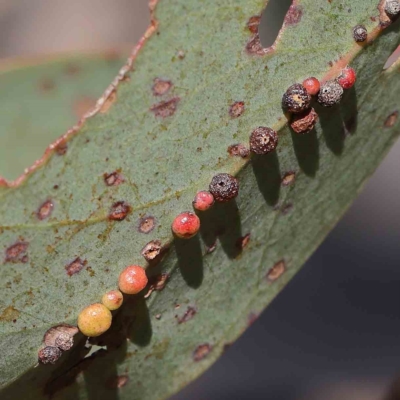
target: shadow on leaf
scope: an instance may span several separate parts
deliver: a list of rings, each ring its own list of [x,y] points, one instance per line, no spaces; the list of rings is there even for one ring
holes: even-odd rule
[[[279,199],[281,183],[281,176],[278,157],[275,151],[267,155],[253,155],[252,160],[252,166],[257,182],[259,188],[267,204],[271,206],[275,206]]]

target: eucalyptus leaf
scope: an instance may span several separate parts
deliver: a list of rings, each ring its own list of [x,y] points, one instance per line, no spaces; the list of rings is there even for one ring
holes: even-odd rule
[[[152,25],[129,60],[134,63],[131,75],[124,69],[98,105],[99,112],[69,134],[57,151],[51,150],[41,165],[14,184],[1,187],[0,241],[5,253],[2,267],[0,301],[1,399],[29,398],[82,399],[158,399],[170,396],[209,367],[286,285],[345,211],[397,137],[400,79],[398,62],[383,72],[384,63],[400,42],[399,23],[390,24],[376,0],[352,0],[332,1],[298,0],[292,5],[275,46],[263,50],[257,38],[257,21],[266,5],[264,0],[203,0],[153,0],[150,4],[154,11]],[[111,331],[86,346],[82,335],[75,336],[76,345],[53,366],[43,365],[34,368],[45,330],[62,323],[75,324],[78,314],[86,305],[100,301],[103,292],[115,288],[119,272],[129,264],[146,265],[140,251],[151,240],[159,240],[165,248],[159,261],[146,266],[151,280],[160,279],[160,273],[169,274],[164,288],[147,295],[127,297],[121,310],[115,314]],[[349,62],[359,75],[355,87],[347,91],[339,106],[324,108],[314,105],[320,119],[314,131],[300,136],[291,131],[281,105],[282,95],[290,85],[313,75],[321,80],[335,78]],[[206,189],[216,173],[230,173],[238,177],[241,190],[236,200],[217,205],[201,215],[201,233],[191,240],[173,240],[170,226],[175,215],[191,209],[195,192]],[[232,145],[247,145],[251,132],[260,125],[277,129],[280,140],[276,151],[266,156],[242,157],[232,154]],[[352,27],[362,23],[369,31],[368,43],[354,43]],[[109,220],[114,205],[122,201],[130,211],[122,221]],[[121,179],[110,186],[106,178],[113,173]],[[143,233],[143,222],[155,224],[150,232]],[[80,272],[69,273],[74,260]],[[11,255],[6,250],[18,243]],[[50,200],[50,207],[40,208]]]

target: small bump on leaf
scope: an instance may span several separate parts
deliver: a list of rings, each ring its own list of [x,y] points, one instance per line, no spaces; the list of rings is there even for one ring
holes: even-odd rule
[[[286,266],[284,260],[280,260],[268,271],[267,275],[267,279],[269,282],[273,282],[280,278],[280,277],[286,270]]]
[[[193,358],[195,362],[198,362],[206,358],[212,350],[212,346],[209,344],[205,343],[198,346],[193,353]]]
[[[37,217],[39,220],[43,220],[49,217],[53,211],[54,205],[53,201],[49,199],[50,200],[45,201],[38,209],[36,213]]]
[[[78,257],[69,264],[65,266],[65,270],[66,270],[68,276],[72,276],[78,273],[86,266],[87,262],[87,260],[83,260],[79,257]]]
[[[110,211],[109,216],[108,215],[109,220],[120,221],[124,220],[130,212],[131,208],[129,204],[123,201],[119,201],[115,203],[111,207]]]
[[[23,241],[20,242],[17,242],[12,245],[6,249],[5,256],[5,263],[26,263],[28,262],[28,258],[27,251],[30,243]]]
[[[175,97],[169,100],[160,102],[152,106],[150,109],[154,114],[157,117],[164,118],[172,116],[175,112],[180,99],[179,97]]]

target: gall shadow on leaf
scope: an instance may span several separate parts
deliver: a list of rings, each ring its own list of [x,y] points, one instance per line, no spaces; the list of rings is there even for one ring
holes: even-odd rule
[[[314,177],[319,168],[319,145],[315,129],[308,133],[304,134],[299,134],[295,133],[291,128],[291,133],[294,150],[298,163],[301,169],[307,176]]]
[[[201,222],[201,233],[203,240],[208,248],[214,247],[218,238],[224,251],[230,259],[235,259],[241,252],[241,248],[236,245],[242,236],[241,221],[238,207],[235,200],[232,200],[226,203],[217,203],[209,210],[200,214]]]
[[[340,110],[344,124],[345,129],[347,134],[352,134],[356,132],[358,125],[358,114],[357,97],[356,92],[354,86],[352,88],[346,91],[342,101],[340,105]]]
[[[9,400],[29,398],[50,398],[59,391],[65,389],[68,393],[68,398],[79,398],[79,386],[76,381],[77,375],[90,363],[90,357],[84,358],[90,350],[85,347],[85,341],[83,335],[79,334],[75,337],[76,345],[69,351],[64,353],[55,365],[39,365],[35,368],[30,369],[11,384],[1,390],[1,400]]]
[[[267,155],[252,155],[252,166],[257,182],[259,188],[267,204],[271,206],[275,206],[279,199],[281,183],[281,175],[278,157],[275,151]]]
[[[318,105],[317,104],[315,108],[319,116],[321,126],[323,135],[327,146],[331,151],[331,152],[337,156],[339,156],[343,153],[346,134],[345,128],[339,105],[327,108]]]
[[[141,296],[133,299],[133,303],[132,307],[130,307],[133,311],[133,317],[129,326],[129,331],[128,333],[130,341],[141,347],[145,347],[150,343],[152,335],[152,330],[150,316],[148,308],[145,299]]]
[[[202,284],[203,278],[203,261],[200,241],[198,235],[197,235],[189,239],[183,239],[175,238],[174,243],[177,256],[177,264],[183,278],[188,285],[193,288],[198,288]]]

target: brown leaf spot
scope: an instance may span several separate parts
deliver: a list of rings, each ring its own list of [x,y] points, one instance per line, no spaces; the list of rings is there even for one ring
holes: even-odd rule
[[[235,144],[229,146],[227,152],[232,156],[238,156],[243,158],[247,158],[249,156],[250,152],[248,148],[245,145],[241,144]]]
[[[395,111],[389,115],[385,121],[384,126],[388,128],[393,127],[394,125],[397,121],[399,112],[397,111]]]
[[[68,64],[65,70],[65,74],[69,76],[74,76],[78,75],[81,71],[81,67],[75,64],[69,63],[71,64]]]
[[[65,155],[68,149],[68,146],[66,142],[60,142],[55,149],[56,153],[60,156]]]
[[[193,358],[195,362],[201,361],[202,360],[208,356],[212,349],[212,347],[211,345],[206,343],[207,344],[202,344],[197,347],[193,353]]]
[[[266,276],[268,281],[273,282],[277,280],[286,270],[286,266],[284,260],[280,260],[268,271],[267,276]]]
[[[73,102],[73,111],[76,117],[80,118],[95,106],[97,100],[88,96],[82,96],[78,98]]]
[[[152,278],[150,278],[150,286],[148,291],[144,296],[145,299],[149,298],[153,292],[154,291],[160,291],[164,289],[169,278],[170,277],[168,273],[162,273]]]
[[[152,91],[154,96],[160,96],[165,94],[170,90],[172,86],[172,82],[168,80],[166,80],[159,78],[155,78],[154,81],[154,83],[152,87]]]
[[[5,308],[0,315],[0,321],[10,322],[14,321],[18,318],[20,314],[19,310],[16,309],[12,306],[8,306],[10,307]]]
[[[78,257],[69,264],[65,266],[65,270],[66,270],[68,276],[70,276],[74,275],[78,273],[86,266],[87,262],[87,260],[83,260],[79,257]]]
[[[292,4],[289,8],[289,9],[285,17],[284,22],[287,25],[293,25],[299,23],[301,20],[303,12],[302,7],[299,5]]]
[[[111,208],[108,218],[111,220],[120,221],[124,220],[131,210],[131,207],[127,203],[123,201],[119,201],[119,202],[114,203]]]
[[[181,324],[187,322],[193,318],[196,314],[197,313],[197,309],[193,307],[189,306],[184,314],[179,318],[177,317],[178,324]]]
[[[245,103],[242,101],[235,101],[230,107],[229,111],[229,115],[233,118],[237,118],[241,116],[244,113],[245,109]]]
[[[39,90],[42,92],[49,92],[55,89],[55,84],[54,80],[49,78],[44,78],[46,79],[42,79],[39,83]]]
[[[245,236],[241,237],[237,240],[236,245],[238,249],[243,250],[248,244],[250,240],[251,234],[249,233],[248,232]]]
[[[145,245],[142,250],[141,252],[142,256],[147,260],[145,261],[151,261],[155,259],[160,253],[162,248],[161,241],[157,240],[153,240]]]
[[[250,18],[247,23],[247,27],[250,31],[251,32],[255,34],[258,33],[258,30],[261,19],[261,16],[257,15],[251,17]]]
[[[185,52],[183,50],[179,50],[177,53],[178,58],[182,60],[183,59],[185,58]]]
[[[119,375],[121,376],[116,376],[109,379],[106,383],[106,387],[110,389],[122,388],[123,387],[128,383],[129,379],[128,375]]]
[[[51,214],[53,210],[54,206],[54,204],[52,200],[47,200],[39,207],[36,214],[38,219],[41,220],[43,220],[49,217]]]
[[[294,183],[296,177],[296,173],[294,171],[290,171],[286,173],[285,173],[282,179],[282,185],[284,186],[288,186]]]
[[[267,49],[263,48],[260,38],[258,33],[257,33],[250,39],[246,45],[246,51],[250,54],[263,55],[267,53]]]
[[[117,99],[117,93],[114,89],[104,101],[100,109],[100,113],[107,113],[111,107]]]
[[[26,263],[28,262],[28,258],[27,251],[29,244],[28,242],[16,242],[16,243],[7,248],[5,254],[5,262],[14,263]]]
[[[177,104],[179,103],[180,99],[179,97],[175,97],[171,99],[166,101],[162,101],[152,106],[150,109],[155,115],[156,117],[165,118],[173,115],[175,112],[177,108]]]
[[[103,177],[104,177],[105,184],[108,186],[117,186],[124,182],[124,178],[123,177],[120,173],[120,170],[118,170],[111,173],[104,173]]]
[[[151,232],[154,229],[156,222],[155,218],[152,216],[145,216],[139,220],[138,229],[139,232],[142,233],[147,234]]]

